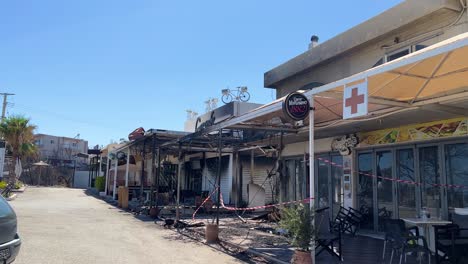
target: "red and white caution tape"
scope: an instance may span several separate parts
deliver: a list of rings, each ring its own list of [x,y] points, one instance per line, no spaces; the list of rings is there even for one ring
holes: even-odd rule
[[[211,197],[216,191],[218,188],[217,186],[207,197],[202,203],[194,212],[192,216],[192,219],[194,222],[195,218],[195,217],[200,208],[203,207],[203,206]]]

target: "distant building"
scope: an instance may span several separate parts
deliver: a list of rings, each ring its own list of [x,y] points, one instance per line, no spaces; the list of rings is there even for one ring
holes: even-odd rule
[[[44,134],[35,134],[35,145],[38,147],[40,159],[46,161],[51,165],[74,166],[74,161],[76,160],[78,164],[87,163],[86,159],[77,157],[77,154],[82,153],[88,153],[88,141],[76,138],[63,137]]]

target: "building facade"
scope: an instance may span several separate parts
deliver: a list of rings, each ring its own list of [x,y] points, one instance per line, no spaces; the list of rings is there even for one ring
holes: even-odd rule
[[[73,167],[75,161],[82,163],[87,164],[87,161],[82,158],[77,157],[78,153],[86,154],[88,151],[88,141],[80,139],[42,134],[35,134],[35,145],[38,147],[40,159],[46,161],[52,165],[68,166]]]
[[[468,186],[468,104],[466,98],[460,97],[445,101],[443,106],[435,104],[400,115],[390,113],[380,119],[340,126],[324,121],[315,133],[315,199],[317,206],[330,206],[336,214],[341,206],[352,206],[368,213],[369,220],[364,228],[379,231],[385,218],[416,217],[425,207],[433,216],[448,219],[455,208],[468,208],[468,193],[466,188],[453,188],[453,186]],[[265,73],[264,78],[265,87],[276,89],[278,99],[297,90],[311,90],[398,59],[468,31],[468,15],[466,11],[467,1],[433,0],[426,1],[408,0],[357,26],[319,45],[312,45],[309,50]],[[285,169],[282,191],[283,200],[292,200],[310,195],[308,191],[308,137],[303,133],[289,137],[282,152]],[[340,108],[342,104],[340,99],[337,105],[328,105],[328,119],[342,119]],[[343,153],[339,146],[352,139],[354,143],[349,153]],[[404,85],[413,88],[419,84],[409,81]],[[404,73],[397,77],[403,79],[410,76]],[[440,68],[435,67],[429,81]],[[386,83],[381,83],[381,89],[388,88]],[[447,94],[437,94],[435,100]],[[468,81],[464,79],[466,88]]]
[[[407,0],[396,6],[340,34],[316,46],[312,45],[307,51],[268,71],[264,75],[264,86],[276,90],[278,99],[292,92],[298,90],[308,90],[321,85],[333,82],[401,57],[457,35],[468,31],[468,16],[459,0],[429,0],[425,1],[413,0]]]

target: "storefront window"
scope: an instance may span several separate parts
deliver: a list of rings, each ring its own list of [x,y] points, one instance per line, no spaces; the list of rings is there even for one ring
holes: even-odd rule
[[[468,186],[468,142],[459,143],[437,143],[430,145],[399,147],[385,150],[379,149],[357,154],[357,168],[359,172],[357,191],[357,205],[369,218],[364,228],[369,229],[380,230],[385,219],[394,218],[416,218],[421,208],[425,208],[430,212],[430,217],[435,218],[447,217],[447,204],[449,214],[455,208],[468,208],[468,188],[458,186]],[[445,183],[449,185],[457,185],[449,187],[444,186]],[[441,192],[446,188],[447,194]],[[333,197],[333,205],[337,198]]]
[[[340,166],[331,166],[332,180],[332,184],[333,192],[332,190],[333,200],[333,218],[337,214],[340,208],[343,204],[343,190],[342,186],[343,174],[343,168]],[[332,156],[332,162],[335,164],[343,164],[343,158],[342,156],[334,155],[336,156]]]
[[[304,162],[303,160],[297,160],[296,163],[296,180],[298,184],[297,185],[297,199],[305,199],[307,196],[307,188],[306,181],[307,181],[305,173]]]
[[[373,164],[372,160],[372,153],[363,153],[358,155],[359,182],[358,195],[358,205],[360,210],[365,214],[366,218],[366,222],[362,227],[365,229],[373,229],[373,180],[370,176],[365,174],[372,174],[373,172],[372,168]]]
[[[404,218],[409,218],[416,217],[416,204],[415,185],[403,182],[398,185],[398,198],[399,217]],[[397,151],[397,177],[401,180],[407,181],[416,182],[415,176],[414,163],[414,154],[412,149],[402,149]]]
[[[421,194],[422,208],[426,207],[429,211],[432,217],[441,217],[441,202],[440,187],[437,185],[440,184],[439,165],[438,150],[438,146],[431,146],[429,147],[423,147],[419,149],[419,165],[421,180]]]
[[[286,179],[287,183],[285,197],[286,201],[292,201],[296,200],[305,199],[308,194],[307,189],[307,176],[305,173],[304,162],[302,159],[292,159],[285,161],[287,175],[286,173]]]
[[[328,164],[321,160],[319,160],[318,163],[318,183],[317,187],[318,195],[318,207],[320,208],[330,206],[329,201],[329,183],[328,172],[329,168]]]
[[[447,183],[450,185],[459,185],[468,186],[468,143],[464,143],[460,144],[451,144],[445,146],[445,160],[447,179]],[[447,188],[448,203],[449,209],[458,208],[463,208],[468,207],[468,189],[464,188]]]
[[[377,179],[377,187],[378,205],[379,229],[383,230],[382,229],[383,225],[385,219],[391,219],[393,215],[393,209],[392,180],[392,172],[393,160],[391,151],[382,151],[376,153],[377,163],[377,176],[379,176]]]

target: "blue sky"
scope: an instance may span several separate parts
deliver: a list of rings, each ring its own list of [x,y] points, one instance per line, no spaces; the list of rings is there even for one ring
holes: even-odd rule
[[[187,108],[203,113],[205,99],[220,96],[220,89],[247,85],[252,96],[251,102],[266,103],[275,98],[274,90],[263,88],[263,73],[306,50],[311,34],[317,34],[322,42],[376,15],[400,2],[395,0],[317,1],[306,0],[288,1],[271,0],[207,1],[167,1],[87,0],[73,1],[51,0],[33,1],[20,0],[0,2],[0,92],[16,93],[9,101],[8,114],[23,114],[39,127],[36,132],[72,137],[78,133],[92,145],[106,145],[112,140],[124,138],[136,127],[182,130]]]

